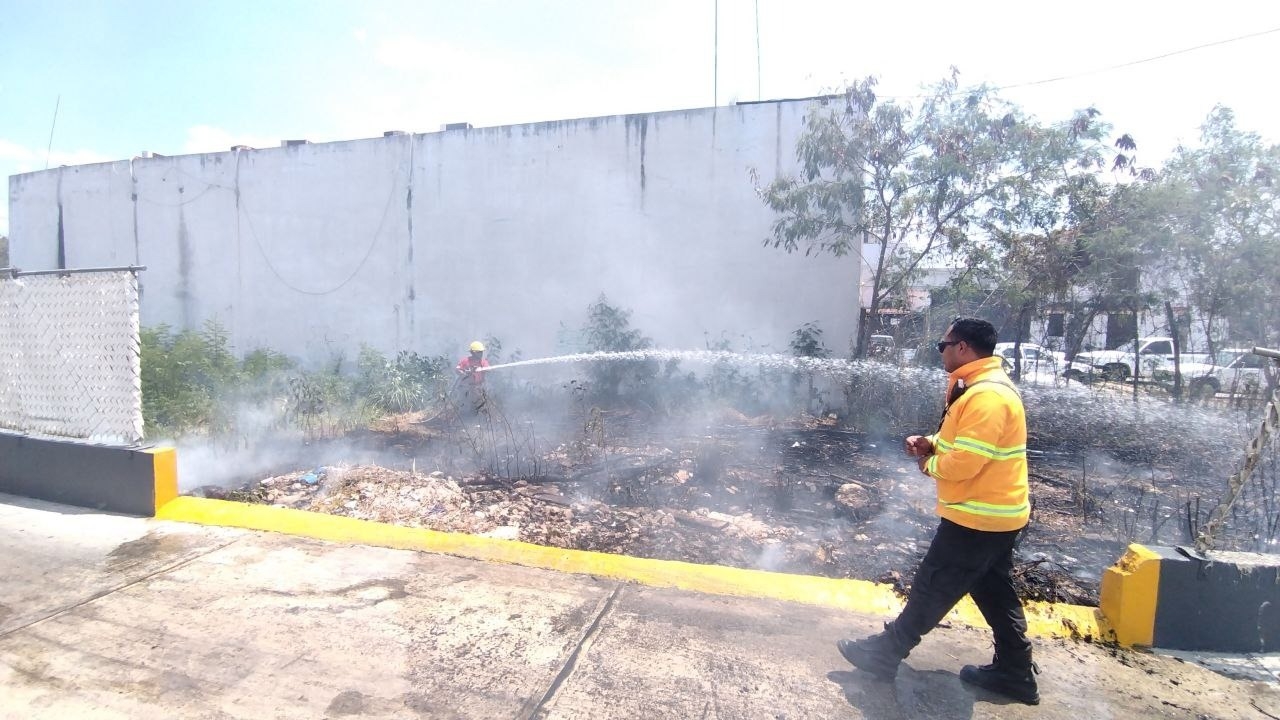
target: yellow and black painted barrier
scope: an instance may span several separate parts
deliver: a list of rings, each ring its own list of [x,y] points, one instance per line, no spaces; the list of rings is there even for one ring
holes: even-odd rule
[[[1121,645],[1230,652],[1272,652],[1280,647],[1280,556],[1232,552],[1211,552],[1204,555],[1178,548],[1132,544],[1119,562],[1104,573],[1101,588],[1100,609]]]
[[[132,448],[0,433],[0,492],[111,512],[147,516],[154,515],[157,508],[177,496],[177,476],[176,451],[170,447]]]

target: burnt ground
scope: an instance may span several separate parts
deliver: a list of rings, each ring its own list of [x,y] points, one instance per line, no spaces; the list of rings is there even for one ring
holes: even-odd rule
[[[737,416],[696,431],[654,436],[620,416],[586,423],[572,440],[544,453],[523,452],[506,427],[507,444],[493,440],[503,434],[479,425],[461,433],[417,414],[386,419],[358,439],[390,451],[391,460],[376,464],[304,468],[251,481],[232,491],[204,488],[197,493],[418,527],[487,535],[547,545],[647,557],[891,583],[904,591],[936,525],[933,485],[896,446],[812,417],[783,423]],[[1124,528],[1107,528],[1097,520],[1097,498],[1082,492],[1076,458],[1043,456],[1032,460],[1033,518],[1019,545],[1016,574],[1023,598],[1096,605],[1100,573],[1119,558],[1125,545]],[[477,465],[488,465],[487,472],[466,472]],[[1104,475],[1094,470],[1094,488]]]

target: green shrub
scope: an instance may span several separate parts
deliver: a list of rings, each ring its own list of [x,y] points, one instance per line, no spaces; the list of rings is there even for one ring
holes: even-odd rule
[[[659,372],[659,364],[654,360],[616,360],[592,363],[588,368],[589,386],[593,397],[602,402],[632,401],[637,400],[652,406],[653,383]],[[649,350],[654,343],[639,330],[631,327],[630,318],[632,312],[610,305],[606,296],[602,293],[597,300],[588,307],[588,317],[582,333],[589,352],[623,352]],[[668,374],[672,374],[675,368],[668,368]]]
[[[216,430],[220,420],[215,399],[236,383],[238,372],[234,359],[227,349],[227,334],[216,322],[210,321],[203,331],[186,330],[175,335],[167,325],[143,329],[141,333],[141,378],[145,432],[149,435],[179,435],[194,431]]]
[[[175,334],[168,325],[141,329],[141,377],[145,433],[149,436],[178,436],[194,433],[223,433],[235,430],[237,408],[246,403],[260,403],[263,397],[281,396],[286,392],[288,375],[295,364],[282,354],[269,350],[255,350],[239,362],[230,350],[228,333],[218,322],[210,320],[201,331],[185,330]]]
[[[433,403],[446,390],[451,377],[451,363],[443,356],[423,356],[415,352],[401,350],[394,361],[388,361],[383,354],[365,345],[361,350],[357,363],[358,379],[354,388],[355,393],[368,401],[372,406],[387,412],[405,412],[424,409]]]
[[[789,345],[793,355],[799,357],[826,358],[830,356],[830,352],[824,345],[822,341],[823,332],[816,322],[806,322],[792,333],[792,338]]]

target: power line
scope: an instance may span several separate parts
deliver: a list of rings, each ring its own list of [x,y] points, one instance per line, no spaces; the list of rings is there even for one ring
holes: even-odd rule
[[[996,86],[991,89],[1001,91],[1048,84],[1112,71],[1156,61],[1213,47],[1237,42],[1280,32],[1280,26],[1270,29],[1206,43],[1176,50],[1153,56],[1104,67],[1032,81]],[[884,95],[878,96],[887,99],[917,99],[933,96],[929,94],[915,94],[913,95]],[[967,89],[959,89],[955,92],[965,92],[976,89],[971,87]]]
[[[1204,49],[1280,32],[1280,27],[1225,39],[1169,52],[1159,55],[1078,73],[1049,78],[1041,80],[1002,86],[996,89],[1003,90],[1039,85],[1087,76],[1134,66]]]

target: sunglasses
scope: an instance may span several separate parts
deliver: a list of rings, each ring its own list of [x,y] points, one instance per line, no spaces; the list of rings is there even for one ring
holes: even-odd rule
[[[946,347],[955,345],[963,341],[958,340],[956,341],[939,341],[936,345],[937,350],[940,354],[943,353]]]

